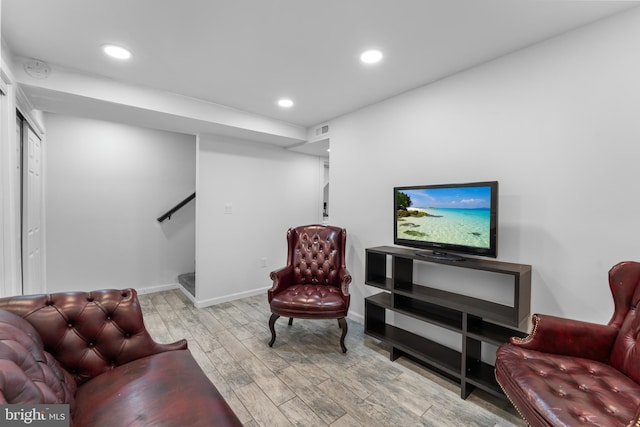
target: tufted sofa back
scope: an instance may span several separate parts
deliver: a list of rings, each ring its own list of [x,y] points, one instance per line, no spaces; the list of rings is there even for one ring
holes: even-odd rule
[[[287,234],[288,248],[288,255],[287,264],[293,266],[293,282],[300,284],[329,285],[340,286],[339,275],[339,269],[345,267],[344,255],[346,240],[346,230],[335,226],[308,225],[289,229]]]
[[[7,310],[27,320],[38,334],[44,347],[74,378],[78,386],[100,374],[115,367],[151,354],[157,350],[157,345],[145,329],[136,291],[132,289],[123,290],[105,290],[90,292],[73,292],[11,297],[0,299],[0,310]]]
[[[609,272],[609,281],[615,304],[614,314],[608,325],[620,328],[610,356],[610,364],[638,383],[640,383],[640,314],[639,310],[640,296],[640,263],[628,261],[617,264]]]

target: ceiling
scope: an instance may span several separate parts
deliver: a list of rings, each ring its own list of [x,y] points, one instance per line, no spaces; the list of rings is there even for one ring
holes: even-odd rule
[[[174,93],[308,128],[414,88],[419,87],[639,4],[633,1],[449,0],[160,0],[1,0],[2,37],[11,55],[42,60],[52,65],[113,80]],[[99,48],[106,43],[119,44],[131,50],[134,56],[127,62],[115,61],[104,56]],[[385,55],[380,64],[365,66],[358,59],[361,52],[370,48],[380,49]],[[296,103],[292,108],[282,109],[275,104],[279,97],[288,97]]]

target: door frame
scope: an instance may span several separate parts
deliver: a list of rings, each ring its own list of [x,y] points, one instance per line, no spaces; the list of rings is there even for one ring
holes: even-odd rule
[[[44,277],[44,217],[43,213],[44,205],[44,183],[43,168],[44,162],[43,139],[24,118],[23,118],[21,137],[22,178],[21,183],[21,212],[22,294],[36,294],[45,292]]]
[[[21,178],[21,158],[19,146],[20,142],[16,132],[17,117],[19,112],[43,143],[42,148],[46,150],[44,135],[44,129],[40,112],[36,111],[25,94],[14,82],[13,75],[6,69],[0,69],[0,104],[0,189],[2,193],[0,200],[0,227],[2,228],[0,248],[0,297],[18,295],[22,294],[21,208],[22,203],[20,194]],[[42,267],[43,277],[41,285],[42,289],[46,291],[46,231],[44,227],[44,220],[46,216],[43,203],[41,214],[42,218]],[[43,178],[42,198],[43,202],[46,189]],[[42,176],[44,177],[46,170],[43,163]],[[47,153],[43,151],[43,159]]]

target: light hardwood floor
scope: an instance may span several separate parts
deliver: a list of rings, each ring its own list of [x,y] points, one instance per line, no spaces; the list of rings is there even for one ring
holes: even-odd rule
[[[347,354],[340,353],[338,321],[294,319],[293,326],[287,326],[287,319],[281,318],[276,324],[277,339],[272,349],[267,345],[271,335],[268,328],[269,309],[265,295],[246,298],[197,310],[179,289],[140,296],[146,327],[157,341],[167,343],[183,338],[188,340],[190,350],[201,367],[228,402],[245,426],[447,426],[525,426],[523,422],[508,402],[475,390],[465,401],[461,399],[457,385],[404,358],[391,362],[388,351],[379,341],[364,335],[362,324],[348,320]]]

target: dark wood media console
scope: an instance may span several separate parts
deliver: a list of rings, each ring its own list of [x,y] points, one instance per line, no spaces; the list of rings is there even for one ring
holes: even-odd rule
[[[421,250],[386,246],[366,248],[365,284],[382,289],[380,293],[365,298],[365,333],[390,345],[390,359],[394,360],[401,356],[407,356],[460,383],[461,397],[465,398],[477,387],[497,396],[505,397],[495,379],[493,366],[481,360],[482,343],[499,346],[513,336],[525,337],[527,333],[517,328],[530,316],[531,278],[531,266],[484,259],[468,258],[463,261],[426,258]],[[506,305],[413,283],[414,262],[438,264],[457,269],[479,270],[513,277],[513,305]],[[401,314],[461,334],[461,352],[416,334],[387,323],[386,310]],[[387,273],[388,257],[391,261],[391,273]]]

